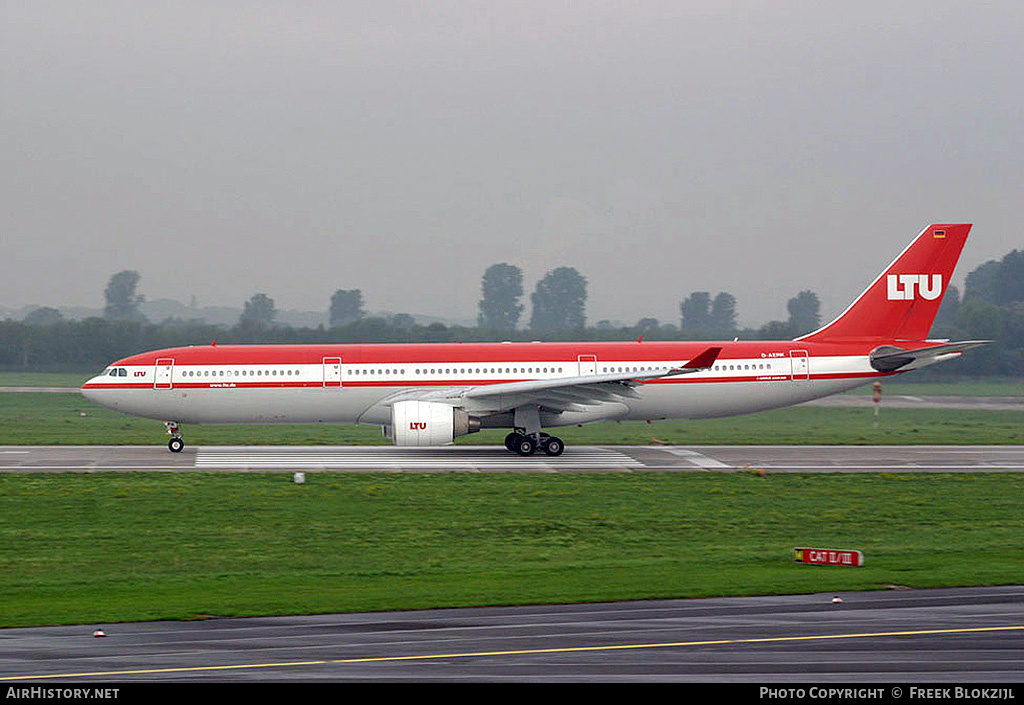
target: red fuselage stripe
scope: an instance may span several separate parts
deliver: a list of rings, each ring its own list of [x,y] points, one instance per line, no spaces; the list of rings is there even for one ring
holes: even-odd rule
[[[495,380],[475,380],[454,379],[450,380],[412,380],[358,381],[344,380],[340,385],[335,382],[334,387],[369,388],[394,387],[427,387],[482,386],[513,382],[536,381],[527,379]],[[199,383],[174,381],[173,389],[225,389],[229,388],[248,389],[309,388],[331,387],[330,383],[316,382],[219,382]],[[645,381],[641,384],[669,385],[676,384],[700,384],[779,381],[792,381],[792,375],[772,375],[717,377],[709,377],[698,379],[670,378]],[[898,373],[853,373],[811,374],[809,380],[863,379],[890,376]],[[125,383],[102,384],[88,383],[81,388],[94,390],[154,389],[153,383]],[[807,377],[798,377],[797,381],[807,381]]]

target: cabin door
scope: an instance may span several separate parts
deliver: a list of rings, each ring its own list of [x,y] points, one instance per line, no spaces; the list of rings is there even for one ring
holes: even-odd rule
[[[155,366],[154,389],[172,389],[173,385],[172,379],[174,362],[174,359],[158,359]]]
[[[342,359],[339,357],[325,357],[323,360],[323,387],[342,387]]]
[[[804,350],[790,351],[791,367],[791,380],[809,380],[809,361],[808,352]]]

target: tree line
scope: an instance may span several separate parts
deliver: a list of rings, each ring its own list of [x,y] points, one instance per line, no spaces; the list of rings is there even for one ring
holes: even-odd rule
[[[140,274],[128,270],[112,274],[105,290],[104,316],[68,321],[55,309],[46,306],[32,311],[21,321],[0,321],[0,370],[89,370],[101,368],[113,360],[145,350],[193,344],[232,343],[481,342],[499,340],[586,340],[791,339],[821,327],[819,298],[812,290],[801,291],[787,301],[788,320],[769,322],[758,328],[737,328],[737,300],[730,292],[693,291],[679,303],[679,322],[663,323],[647,316],[626,327],[603,320],[588,326],[586,315],[587,279],[572,267],[559,267],[545,274],[530,296],[531,314],[525,326],[521,326],[524,311],[522,273],[518,266],[502,262],[488,267],[482,277],[477,326],[420,325],[411,314],[369,316],[360,289],[339,289],[330,297],[327,326],[291,327],[275,321],[277,311],[274,300],[265,293],[256,293],[246,301],[235,326],[213,325],[201,320],[168,319],[153,324],[139,311],[145,297],[137,293]],[[948,288],[930,337],[937,338],[994,340],[994,344],[974,351],[955,362],[928,369],[925,376],[938,377],[978,375],[1019,376],[1024,372],[1024,251],[1014,250],[1001,259],[984,263],[968,275],[963,296],[954,285]]]

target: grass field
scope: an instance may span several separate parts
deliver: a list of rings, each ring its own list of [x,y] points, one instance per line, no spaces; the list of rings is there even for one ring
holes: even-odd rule
[[[315,474],[303,485],[293,484],[287,474],[140,474],[0,475],[0,626],[423,608],[453,606],[850,591],[899,585],[917,587],[1019,583],[1024,577],[1024,476],[1017,474],[951,475],[638,475],[371,475]],[[865,552],[864,568],[827,568],[793,563],[792,549],[799,546],[851,548]]]
[[[607,423],[558,429],[557,433],[569,444],[619,444],[642,445],[654,442],[685,444],[1024,444],[1024,412],[929,409],[885,409],[883,404],[879,429],[873,428],[873,409],[794,407],[744,416],[710,420]],[[125,444],[159,445],[167,441],[162,422],[129,417],[98,406],[76,394],[0,393],[0,445],[66,445]],[[183,426],[183,432],[188,445],[243,445],[266,444],[336,445],[391,443],[382,437],[378,426],[326,425],[214,426]],[[485,431],[458,439],[461,444],[501,444],[506,431]]]

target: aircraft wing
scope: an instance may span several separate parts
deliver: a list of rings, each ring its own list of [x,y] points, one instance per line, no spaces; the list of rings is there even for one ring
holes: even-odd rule
[[[461,388],[438,389],[427,392],[405,392],[387,400],[388,404],[411,399],[442,402],[474,411],[496,413],[527,405],[535,405],[551,411],[583,411],[589,406],[639,397],[635,388],[644,382],[702,371],[711,368],[721,351],[721,347],[710,347],[683,365],[642,371],[575,376],[552,379],[502,383]]]
[[[905,367],[911,369],[958,356],[965,350],[987,344],[993,341],[979,340],[943,344],[915,350],[907,350],[894,346],[881,346],[871,351],[870,356],[870,363],[873,368],[881,372],[891,372]]]

